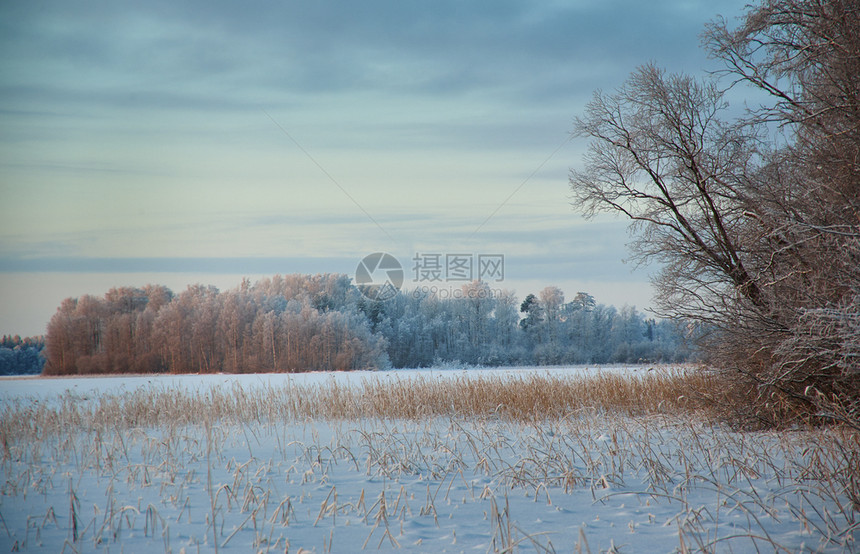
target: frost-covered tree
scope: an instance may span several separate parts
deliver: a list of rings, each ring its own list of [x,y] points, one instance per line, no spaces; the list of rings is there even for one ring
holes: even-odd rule
[[[10,375],[37,374],[41,372],[45,363],[43,352],[45,344],[44,337],[25,337],[4,335],[0,341],[0,375]]]
[[[659,261],[663,269],[656,280],[659,305],[666,315],[694,320],[713,330],[707,343],[710,360],[735,380],[736,409],[749,423],[784,424],[791,416],[818,413],[820,397],[836,404],[856,421],[860,412],[860,325],[860,164],[860,10],[854,0],[764,0],[749,8],[739,28],[731,29],[722,20],[708,28],[707,39],[712,53],[724,62],[723,80],[667,74],[653,65],[642,67],[615,93],[597,93],[577,125],[577,133],[592,140],[583,169],[570,173],[575,203],[584,207],[588,216],[600,211],[620,212],[631,220],[637,237],[632,250],[639,259]],[[749,86],[770,98],[738,119],[729,108],[727,86]]]

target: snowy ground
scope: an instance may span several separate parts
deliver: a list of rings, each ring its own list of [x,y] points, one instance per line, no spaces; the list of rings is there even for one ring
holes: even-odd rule
[[[569,552],[775,551],[855,551],[858,520],[837,479],[818,479],[815,472],[838,466],[840,459],[827,460],[828,436],[809,432],[740,434],[702,423],[657,416],[635,418],[587,411],[564,418],[526,423],[493,418],[437,418],[426,421],[389,420],[228,422],[126,429],[104,427],[49,434],[25,442],[4,435],[0,505],[0,551],[53,552],[345,552],[389,550],[424,552],[550,551]],[[102,395],[158,387],[204,390],[240,382],[244,388],[306,382],[354,384],[366,379],[395,379],[414,374],[441,379],[465,373],[451,369],[326,374],[158,377],[0,380],[0,408],[33,405],[52,402],[69,390],[80,403],[92,402]],[[551,371],[577,378],[591,369],[470,370],[466,375],[479,380],[488,372]],[[602,368],[608,371],[646,372],[648,368]]]
[[[601,372],[633,374],[647,373],[652,366],[630,365],[599,365],[595,366],[551,367],[474,368],[467,369],[445,368],[402,369],[385,371],[316,372],[290,374],[227,374],[136,376],[98,376],[43,378],[38,376],[0,377],[0,401],[16,398],[46,399],[68,392],[84,395],[130,391],[148,387],[155,383],[159,386],[174,387],[189,390],[205,390],[213,386],[230,386],[235,383],[245,386],[280,386],[289,383],[315,384],[336,382],[345,385],[386,378],[408,378],[417,376],[454,379],[465,376],[476,378],[489,375],[498,376],[513,376],[534,373],[569,376],[586,375]]]

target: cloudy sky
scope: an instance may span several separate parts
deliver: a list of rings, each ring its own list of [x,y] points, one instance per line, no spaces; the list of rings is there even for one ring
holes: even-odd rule
[[[604,303],[650,305],[649,269],[625,265],[626,223],[612,218],[585,221],[570,204],[567,178],[587,145],[569,137],[572,123],[596,89],[613,90],[639,65],[653,60],[670,70],[698,73],[714,65],[698,46],[703,24],[720,14],[734,19],[745,5],[739,0],[398,1],[226,2],[222,1],[73,2],[35,0],[0,4],[0,333],[39,334],[63,297],[103,293],[112,286],[163,283],[177,291],[196,281],[229,289],[241,279],[288,273],[344,272],[351,275],[365,253],[388,251],[402,261],[410,286],[415,253],[505,255],[505,287],[522,297],[554,283],[571,296],[583,289]]]

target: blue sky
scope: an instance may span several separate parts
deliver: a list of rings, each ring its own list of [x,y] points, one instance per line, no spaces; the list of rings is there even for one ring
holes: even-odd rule
[[[505,254],[506,287],[522,298],[552,283],[572,297],[579,289],[593,293],[601,303],[650,305],[649,269],[625,266],[626,222],[610,218],[585,221],[570,204],[567,177],[587,145],[569,137],[573,121],[596,89],[611,90],[639,65],[653,60],[672,71],[701,72],[713,66],[698,45],[703,25],[718,15],[740,16],[744,1],[571,1],[301,2],[65,2],[50,0],[0,3],[0,333],[40,334],[63,297],[103,293],[112,286],[163,283],[178,291],[197,281],[229,289],[245,275],[252,279],[277,273],[353,272],[362,255],[376,251],[392,252],[408,269],[416,252]]]

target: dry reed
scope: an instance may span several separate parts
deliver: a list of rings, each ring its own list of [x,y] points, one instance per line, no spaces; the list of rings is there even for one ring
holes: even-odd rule
[[[198,391],[156,385],[122,393],[104,393],[88,398],[69,391],[53,401],[39,402],[21,399],[5,403],[0,414],[0,438],[37,438],[44,434],[184,425],[206,422],[232,422],[299,421],[310,418],[355,420],[361,418],[422,419],[436,417],[501,417],[524,421],[561,417],[584,410],[597,410],[627,415],[676,414],[699,410],[702,406],[690,392],[711,387],[711,377],[704,372],[651,371],[642,376],[602,373],[564,377],[545,373],[537,373],[520,376],[464,376],[446,379],[419,376],[370,379],[359,385],[343,385],[333,380],[322,384],[244,387],[238,384]]]

